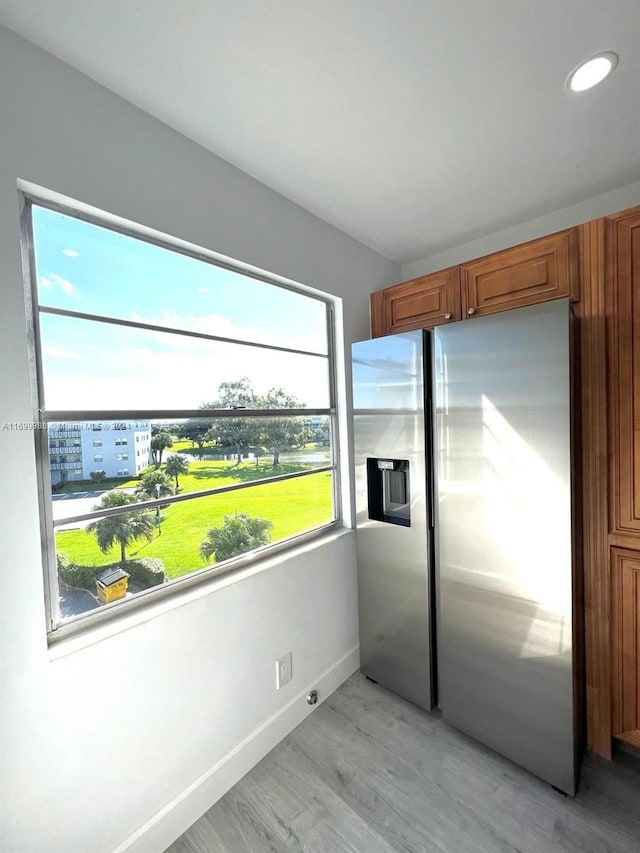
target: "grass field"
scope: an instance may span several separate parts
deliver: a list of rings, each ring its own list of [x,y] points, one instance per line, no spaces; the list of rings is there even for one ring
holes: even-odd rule
[[[274,523],[270,541],[275,542],[328,522],[333,518],[331,472],[324,472],[305,477],[255,486],[234,492],[200,498],[172,505],[162,510],[161,536],[155,535],[151,543],[142,540],[132,544],[127,551],[127,558],[157,557],[163,560],[168,578],[175,578],[206,566],[197,551],[209,528],[222,526],[224,516],[240,513],[269,519]],[[185,493],[264,477],[272,474],[304,469],[304,465],[264,466],[256,468],[255,463],[247,463],[235,468],[228,461],[191,462],[189,474],[180,477],[180,492]],[[106,565],[119,559],[119,545],[105,555],[98,548],[95,535],[81,529],[58,532],[56,536],[57,550],[66,552],[72,562],[84,565]]]
[[[227,460],[207,460],[205,461],[190,461],[188,473],[179,475],[179,494],[205,490],[241,482],[246,482],[309,469],[314,466],[300,463],[284,463],[274,467],[268,462],[262,462],[258,465],[253,461],[247,461],[238,466]],[[123,485],[127,487],[138,485],[138,480],[132,480]],[[174,486],[174,478],[169,478]]]
[[[286,453],[282,453],[283,463],[274,467],[271,463],[271,454],[267,453],[260,457],[256,466],[256,459],[243,461],[238,467],[234,460],[217,458],[220,454],[220,448],[212,447],[204,447],[202,460],[188,460],[189,468],[188,474],[179,476],[179,492],[200,490],[228,484],[239,480],[258,479],[315,467],[307,462],[286,462]],[[136,488],[139,484],[139,477],[134,477],[128,480],[108,478],[98,484],[92,481],[71,481],[56,490],[54,494],[71,494],[79,492],[117,488]],[[311,443],[303,449],[295,451],[296,458],[312,455],[317,457],[318,450],[325,452],[326,458],[321,462],[317,462],[316,466],[329,464],[330,456],[328,448]],[[163,454],[162,470],[164,470],[167,456],[174,454],[176,446],[182,452],[198,456],[199,452],[197,447],[193,448],[190,441],[177,441],[173,448]],[[151,464],[142,473],[155,470],[155,466]],[[173,485],[174,480],[170,478]]]

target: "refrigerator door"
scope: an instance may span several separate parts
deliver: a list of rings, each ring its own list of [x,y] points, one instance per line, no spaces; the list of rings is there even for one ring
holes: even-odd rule
[[[354,423],[361,672],[426,710],[432,708],[431,579],[432,562],[430,547],[429,511],[426,484],[425,392],[429,393],[430,383],[424,381],[424,332],[418,331],[356,343],[352,348]]]
[[[569,794],[575,794],[574,691],[572,620],[572,534],[570,423],[570,310],[566,299],[439,328],[434,334],[437,455],[437,510],[439,545],[439,668],[442,713],[447,721]]]

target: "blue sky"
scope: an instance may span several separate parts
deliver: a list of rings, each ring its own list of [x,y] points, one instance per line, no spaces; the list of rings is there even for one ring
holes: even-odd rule
[[[326,353],[325,309],[322,303],[160,247],[34,205],[33,219],[39,300],[44,305],[109,316]],[[285,355],[265,350],[42,314],[41,326],[46,408],[165,408],[196,407],[214,396],[220,382],[249,375],[257,392],[262,393],[272,386],[284,387],[312,407],[327,406],[327,359]]]

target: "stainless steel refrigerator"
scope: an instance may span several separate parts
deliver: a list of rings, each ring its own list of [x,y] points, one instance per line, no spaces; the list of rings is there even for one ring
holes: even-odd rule
[[[580,637],[574,618],[580,592],[574,557],[571,420],[571,319],[569,303],[563,300],[439,327],[433,333],[411,332],[354,344],[353,359],[361,666],[365,675],[428,710],[437,702],[446,721],[568,793],[575,794],[580,716]]]
[[[433,537],[432,464],[430,425],[431,376],[428,339],[419,331],[355,343],[352,350],[355,466],[361,670],[369,677],[429,711],[434,703],[434,635]]]

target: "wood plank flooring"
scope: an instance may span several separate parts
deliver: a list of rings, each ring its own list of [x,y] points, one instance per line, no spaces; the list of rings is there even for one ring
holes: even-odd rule
[[[356,673],[329,698],[165,852],[170,853],[273,853],[303,851],[310,853],[510,853],[640,853],[640,762],[622,753],[613,764],[591,755],[585,759],[579,793],[575,800],[564,797],[543,782],[446,725],[437,714],[429,715]]]

